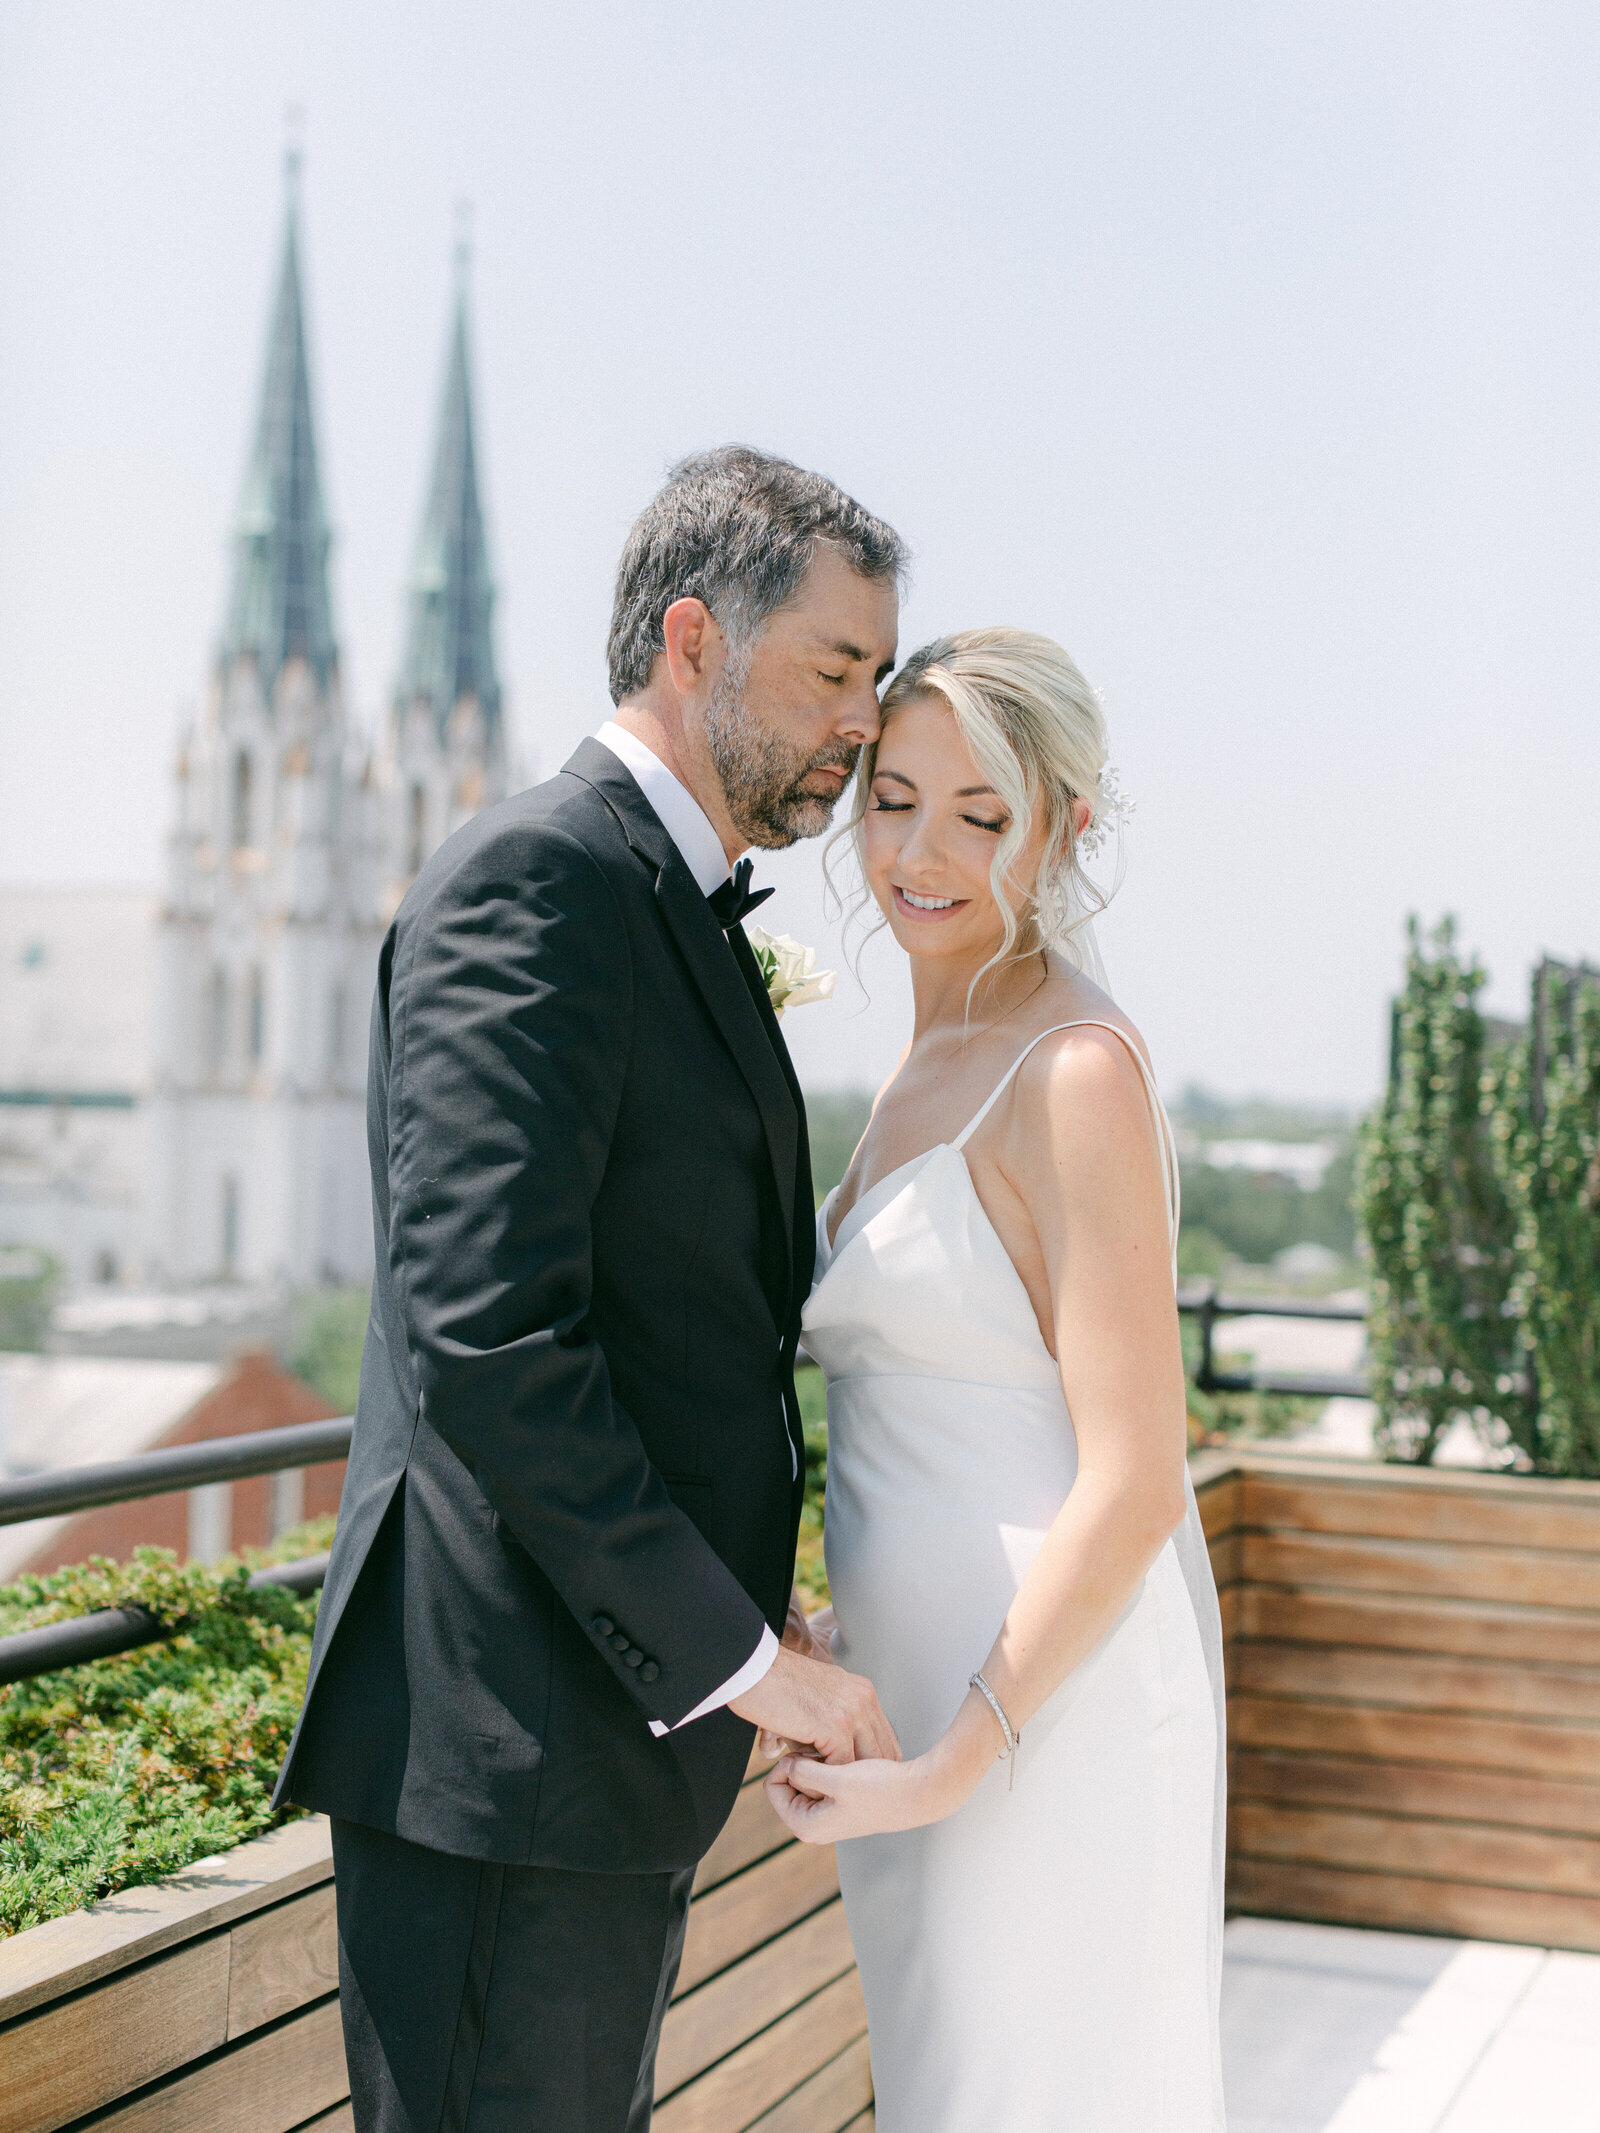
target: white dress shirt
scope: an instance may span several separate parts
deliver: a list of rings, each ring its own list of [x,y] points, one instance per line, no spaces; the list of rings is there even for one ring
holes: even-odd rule
[[[609,720],[594,737],[614,754],[630,772],[650,806],[668,832],[702,893],[708,896],[731,878],[731,870],[720,836],[692,794],[643,740]]]
[[[594,736],[627,768],[670,837],[702,892],[707,896],[731,878],[731,870],[719,835],[692,794],[642,740],[610,720]],[[682,1726],[732,1702],[764,1677],[776,1658],[780,1641],[766,1625],[756,1649],[740,1669],[677,1723]],[[669,1729],[659,1721],[650,1720],[651,1732],[663,1736]]]

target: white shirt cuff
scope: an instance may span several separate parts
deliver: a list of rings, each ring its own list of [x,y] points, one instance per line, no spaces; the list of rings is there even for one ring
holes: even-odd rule
[[[729,1704],[759,1682],[771,1668],[780,1648],[779,1640],[769,1626],[764,1626],[761,1639],[749,1660],[719,1688],[707,1697],[672,1728],[656,1720],[648,1721],[652,1735],[660,1737]]]

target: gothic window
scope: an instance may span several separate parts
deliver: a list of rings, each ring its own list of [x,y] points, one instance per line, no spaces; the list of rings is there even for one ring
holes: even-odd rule
[[[425,859],[426,801],[425,788],[418,782],[410,788],[409,804],[408,873],[414,877],[420,870]]]
[[[259,1065],[263,1057],[264,1047],[265,992],[263,975],[259,968],[253,968],[250,973],[248,999],[248,1040],[249,1056],[252,1063]]]
[[[252,762],[248,751],[241,749],[235,755],[233,770],[231,844],[234,849],[246,848],[252,843]]]
[[[206,1041],[206,1066],[213,1077],[221,1073],[225,1063],[227,1050],[228,994],[227,976],[222,966],[213,969],[208,987]]]

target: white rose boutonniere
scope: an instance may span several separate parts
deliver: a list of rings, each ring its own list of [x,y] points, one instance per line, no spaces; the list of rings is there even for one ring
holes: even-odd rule
[[[759,926],[748,926],[747,935],[760,968],[775,1015],[781,1019],[787,1008],[832,997],[837,975],[833,970],[816,970],[817,952],[787,936],[772,936]]]

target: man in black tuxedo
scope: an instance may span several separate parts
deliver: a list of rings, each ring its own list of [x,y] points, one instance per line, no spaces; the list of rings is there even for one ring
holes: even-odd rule
[[[893,531],[820,476],[736,447],[685,461],[637,523],[620,562],[609,651],[615,718],[550,781],[477,816],[428,861],[399,908],[381,951],[368,1084],[377,1268],[351,1455],[303,1711],[278,1792],[333,1817],[344,2027],[359,2133],[637,2133],[648,2126],[657,2034],[677,1970],[693,1870],[729,1815],[758,1726],[834,1760],[899,1752],[869,1684],[812,1657],[790,1584],[805,1470],[792,1370],[813,1253],[813,1198],[801,1095],[743,927],[750,843],[778,847],[825,828],[862,744],[878,733],[877,686],[893,665],[903,548]]]

